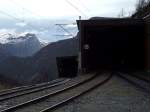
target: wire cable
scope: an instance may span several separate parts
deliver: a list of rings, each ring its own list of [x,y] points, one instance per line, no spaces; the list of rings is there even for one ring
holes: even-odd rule
[[[13,3],[15,5],[19,7],[23,10],[29,13],[30,14],[34,15],[38,17],[40,17],[40,15],[35,13],[21,5],[21,4],[16,3],[14,0],[7,0]]]
[[[22,20],[16,17],[9,14],[5,12],[0,10],[0,13],[15,20],[20,22],[24,22],[24,20]],[[26,24],[32,28],[33,29],[35,29],[33,26],[26,22]]]
[[[71,33],[61,25],[57,24],[56,25],[58,26],[64,31],[70,35],[73,36],[75,36]]]
[[[18,21],[20,21],[20,19],[15,17],[16,16],[13,16],[5,12],[0,10],[0,13],[6,16],[14,19]],[[22,21],[21,20],[21,22],[22,22]]]
[[[82,0],[78,0],[79,2],[86,11],[87,9],[87,11],[91,17],[92,14],[89,12],[91,12],[88,7],[84,4]]]
[[[30,10],[21,5],[13,0],[7,0],[13,3],[14,5],[18,6],[24,11],[28,12],[28,13],[33,15],[37,17],[41,17],[42,16],[38,14],[33,12]],[[44,26],[44,29],[51,29],[51,26],[48,24],[46,28]],[[31,24],[31,26],[32,26],[32,25]]]
[[[68,0],[64,0],[77,11],[81,14],[85,16],[85,17],[89,17],[77,7],[72,3]]]

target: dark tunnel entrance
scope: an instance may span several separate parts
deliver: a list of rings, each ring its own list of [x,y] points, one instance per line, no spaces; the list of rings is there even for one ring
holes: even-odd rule
[[[99,69],[100,70],[127,70],[125,71],[139,70],[144,69],[144,25],[142,21],[141,20],[123,19],[112,19],[114,20],[109,19],[107,20],[86,20],[80,21],[80,41],[81,47],[80,45],[81,55],[81,69],[83,69],[87,71],[91,71]]]
[[[58,74],[59,72],[59,77],[71,78],[77,76],[78,66],[77,56],[66,56],[64,57],[58,57],[56,58],[57,62]]]

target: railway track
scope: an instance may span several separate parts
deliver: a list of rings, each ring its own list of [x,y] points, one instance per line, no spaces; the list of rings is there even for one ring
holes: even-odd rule
[[[64,80],[61,80],[57,81],[59,80],[50,83],[40,84],[39,84],[35,86],[31,86],[21,89],[21,88],[15,91],[6,92],[1,94],[0,95],[0,102],[6,100],[17,97],[29,94],[40,91],[51,88],[55,86],[58,86],[70,80],[71,79],[62,79]]]
[[[25,86],[21,86],[13,88],[0,91],[0,97],[4,95],[11,94],[17,92],[26,91],[26,90],[38,88],[43,86],[50,85],[63,81],[65,80],[63,79],[58,79],[48,82],[39,84],[29,85]]]
[[[14,105],[4,109],[1,111],[0,112],[46,112],[50,110],[54,109],[61,105],[65,104],[70,101],[71,101],[76,98],[84,94],[101,85],[105,83],[110,79],[111,79],[112,75],[109,74],[101,75],[96,74],[96,75],[78,81],[74,80],[70,81],[71,84],[67,85],[69,84],[63,85],[65,86],[58,89],[56,89],[49,93],[31,100],[29,100],[25,102],[20,103],[16,105]]]
[[[132,75],[129,74],[117,73],[118,76],[123,79],[130,83],[138,88],[143,89],[141,90],[149,93],[150,93],[150,81],[140,76],[138,76],[134,74],[135,75],[131,74]]]
[[[0,108],[1,106],[0,110],[7,108],[11,106],[18,105],[18,104],[22,104],[23,102],[27,102],[27,101],[35,99],[43,95],[48,94],[54,91],[54,90],[58,90],[62,88],[63,87],[67,86],[69,84],[63,83],[58,86],[55,86],[48,88],[47,89],[38,91],[25,94],[22,94],[22,96],[20,92],[19,94],[21,95],[16,96],[18,95],[14,94],[15,96],[14,98],[13,95],[11,97],[11,93],[9,98],[6,98],[2,97],[0,104]],[[81,81],[86,78],[84,77],[78,77],[82,80]],[[90,76],[85,77],[88,78],[92,76]],[[74,82],[72,78],[72,80],[70,82]],[[74,78],[75,81],[77,79],[75,78]],[[69,83],[71,84],[73,83]]]
[[[132,73],[131,76],[135,77],[148,83],[150,83],[150,76],[148,77],[143,76],[142,74]]]

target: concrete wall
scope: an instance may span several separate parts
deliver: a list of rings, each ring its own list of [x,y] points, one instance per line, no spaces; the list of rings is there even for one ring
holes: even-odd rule
[[[100,20],[91,20],[93,21],[87,20],[83,20],[78,22],[79,31],[80,31],[79,35],[80,39],[80,51],[78,55],[79,55],[79,62],[78,66],[79,71],[83,72],[95,70],[100,69],[121,69],[121,65],[123,69],[123,67],[133,68],[137,67],[138,70],[140,66],[143,70],[145,67],[145,61],[144,54],[145,48],[143,47],[144,43],[144,38],[141,39],[141,37],[144,37],[144,26],[145,22],[141,19],[104,19]],[[83,46],[87,45],[92,46],[87,49],[88,48]],[[121,60],[126,60],[124,64],[123,65]],[[109,32],[106,35],[105,31]],[[120,39],[121,36],[124,39]],[[120,48],[116,46],[121,46]],[[132,49],[127,49],[130,47]],[[105,50],[109,52],[104,52]],[[114,40],[113,38],[112,36],[114,36]],[[126,56],[122,55],[126,54]],[[93,32],[90,34],[88,33]],[[108,47],[109,44],[110,47]],[[114,45],[113,46],[113,47],[110,46]],[[89,49],[91,48],[92,50]],[[123,52],[126,51],[125,53]]]

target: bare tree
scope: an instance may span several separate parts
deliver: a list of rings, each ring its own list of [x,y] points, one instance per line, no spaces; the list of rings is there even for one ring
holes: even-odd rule
[[[137,11],[141,10],[150,3],[150,0],[138,0],[137,4],[136,5],[136,11]]]

